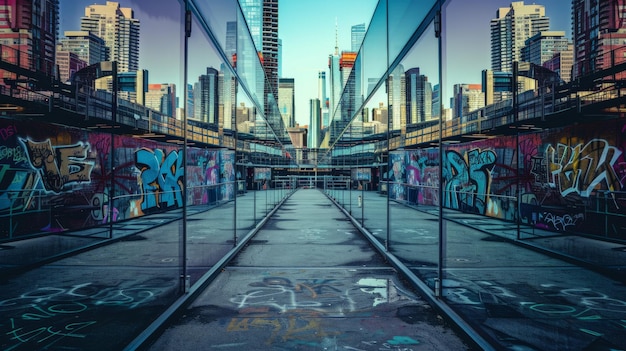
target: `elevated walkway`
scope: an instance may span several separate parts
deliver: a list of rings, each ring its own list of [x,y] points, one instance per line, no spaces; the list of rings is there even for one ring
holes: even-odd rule
[[[380,217],[350,218],[317,189],[298,189],[261,225],[235,245],[232,234],[232,204],[188,214],[188,274],[195,283],[187,293],[180,295],[179,213],[139,219],[133,233],[87,249],[83,241],[95,239],[87,233],[62,236],[64,244],[83,248],[73,253],[3,276],[0,297],[0,346],[5,350],[115,350],[244,349],[267,350],[460,350],[467,349],[582,350],[622,350],[626,344],[626,285],[594,267],[605,266],[618,275],[626,261],[626,250],[621,245],[583,238],[538,234],[524,242],[541,242],[541,250],[519,243],[510,224],[477,216],[446,211],[446,256],[441,298],[434,295],[438,222],[436,208],[411,208],[395,202],[389,203],[392,225],[388,238],[380,232],[363,229],[386,226]],[[3,245],[2,252],[37,257],[43,247],[54,251],[54,241],[40,247],[33,243],[39,238]],[[363,205],[381,213],[386,205],[386,197],[368,191]],[[245,196],[238,200],[239,211],[245,211]],[[379,250],[388,239],[389,250]],[[3,262],[3,271],[11,266]]]

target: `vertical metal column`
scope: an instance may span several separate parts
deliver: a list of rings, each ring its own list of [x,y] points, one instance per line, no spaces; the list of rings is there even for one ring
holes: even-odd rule
[[[391,169],[390,146],[390,132],[391,122],[392,118],[387,118],[387,144],[386,148],[387,156],[387,168],[386,191],[386,231],[385,250],[389,252],[390,233],[391,227],[390,196],[390,190],[389,173]],[[386,8],[385,15],[386,13],[386,67],[389,67],[389,38],[390,40],[389,31],[389,5],[388,0],[385,4]],[[388,112],[388,117],[390,113],[393,117],[393,110],[394,106],[387,101],[388,105],[391,105]],[[389,100],[389,95],[387,95],[387,99]]]
[[[188,145],[187,134],[187,105],[183,110],[183,153],[178,156],[183,158],[183,192],[182,197],[183,201],[182,208],[182,219],[180,228],[181,232],[181,237],[180,254],[182,267],[181,268],[180,284],[179,288],[182,293],[188,293],[190,286],[190,278],[188,274],[187,265],[187,197],[188,186],[187,179],[187,157],[186,157]],[[189,0],[185,0],[185,25],[184,48],[184,86],[185,96],[187,96],[188,82],[188,40],[191,34],[191,24],[192,16],[189,7]]]
[[[115,188],[115,148],[114,141],[115,139],[114,128],[111,128],[110,158],[111,176],[111,182],[109,192],[109,203],[107,216],[109,221],[109,238],[113,237],[113,223]],[[112,120],[112,124],[117,123],[117,110],[118,84],[117,61],[111,61],[112,79],[112,104],[111,108]]]
[[[439,149],[439,191],[438,214],[439,218],[438,235],[439,240],[438,247],[438,272],[434,288],[435,296],[439,298],[442,297],[442,283],[444,279],[444,275],[445,251],[444,247],[446,239],[445,226],[443,215],[443,202],[444,198],[443,185],[443,169],[444,163],[443,150],[443,99],[440,99],[439,128],[439,141],[438,145]],[[441,12],[443,0],[438,0],[438,10],[434,20],[435,34],[438,44],[438,64],[440,92],[444,92],[442,65],[443,59],[442,54],[443,50],[442,43],[442,21]]]

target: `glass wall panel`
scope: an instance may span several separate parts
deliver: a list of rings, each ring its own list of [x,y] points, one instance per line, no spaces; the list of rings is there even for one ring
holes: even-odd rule
[[[378,4],[370,21],[367,33],[365,37],[357,58],[360,69],[359,71],[362,78],[359,79],[360,89],[357,95],[357,106],[361,107],[361,104],[365,102],[375,91],[376,86],[380,83],[388,68],[387,55],[387,19],[386,4],[387,0],[381,0]]]
[[[432,154],[425,150],[431,143],[438,144],[439,106],[439,65],[438,42],[432,22],[398,65],[392,70],[387,82],[389,99],[389,103],[392,107],[389,118],[391,128],[388,177],[389,181],[389,250],[406,263],[408,267],[431,286],[439,274],[439,230],[437,212],[438,205],[437,196],[439,174],[436,153]],[[425,136],[426,131],[432,132]]]
[[[362,160],[356,168],[353,175],[361,189],[359,195],[362,200],[361,213],[362,225],[366,228],[385,246],[387,239],[387,218],[388,214],[387,177],[387,167],[386,163],[388,152],[386,148],[388,135],[387,133],[391,108],[388,103],[388,93],[387,84],[385,80],[377,89],[371,93],[369,99],[361,113],[363,133],[363,142],[359,146],[359,154],[362,155]]]
[[[390,63],[393,63],[403,51],[410,49],[406,47],[408,41],[420,27],[427,27],[432,18],[426,18],[432,15],[432,10],[437,8],[439,1],[435,0],[414,1],[410,0],[386,0],[387,4],[388,21],[389,25],[387,34],[388,46],[387,52]],[[379,5],[383,3],[386,1],[381,1]]]
[[[188,63],[186,114],[188,125],[187,179],[189,203],[186,230],[187,273],[191,284],[195,283],[206,271],[231,249],[235,236],[234,225],[235,211],[234,172],[235,162],[233,149],[221,148],[220,141],[224,141],[224,127],[226,119],[232,120],[232,107],[234,102],[232,62],[225,62],[222,48],[235,48],[235,37],[226,30],[225,23],[236,23],[237,17],[236,6],[223,4],[208,9],[204,4],[193,18],[191,36],[189,40],[187,55]],[[209,13],[221,19],[219,23],[203,16]],[[229,31],[234,32],[234,27],[228,25]]]

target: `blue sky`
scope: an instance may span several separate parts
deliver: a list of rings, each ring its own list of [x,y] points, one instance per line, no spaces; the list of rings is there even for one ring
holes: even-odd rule
[[[294,78],[296,86],[296,121],[302,125],[309,123],[308,108],[310,98],[317,98],[317,81],[318,71],[328,69],[328,56],[335,51],[335,23],[337,23],[339,46],[340,50],[350,50],[350,29],[353,24],[369,23],[378,0],[279,0],[279,35],[283,43],[283,77]],[[481,71],[490,67],[489,30],[490,19],[495,18],[498,7],[509,7],[512,1],[494,0],[449,0],[445,10],[448,36],[446,40],[447,86],[457,83],[480,83]],[[140,67],[149,70],[150,83],[176,83],[182,93],[182,46],[180,36],[180,9],[178,1],[130,0],[117,0],[122,7],[131,7],[141,22]],[[571,0],[546,0],[533,2],[545,5],[547,14],[551,19],[551,30],[565,30],[567,37],[571,38],[570,9]],[[60,0],[61,31],[79,29],[80,17],[84,15],[84,7],[94,3],[104,4],[106,0]],[[202,59],[193,54],[194,61]],[[534,1],[525,1],[528,5]]]

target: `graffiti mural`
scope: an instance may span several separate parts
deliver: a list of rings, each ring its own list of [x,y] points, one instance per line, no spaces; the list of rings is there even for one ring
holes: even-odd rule
[[[184,172],[183,157],[179,155],[182,151],[172,151],[166,154],[163,150],[157,149],[153,150],[141,149],[136,151],[135,158],[135,166],[141,171],[138,179],[142,195],[141,206],[142,211],[146,211],[153,208],[164,209],[174,207],[181,207],[184,205],[183,196],[185,186],[183,183]]]
[[[407,151],[407,166],[406,166],[408,190],[408,201],[411,203],[425,205],[438,205],[439,163],[439,154],[438,149],[434,148]]]
[[[16,238],[27,234],[76,230],[133,218],[182,206],[187,191],[189,205],[213,204],[234,198],[234,155],[233,151],[189,148],[185,158],[179,146],[138,138],[119,136],[67,127],[47,125],[43,128],[41,123],[0,119],[0,240]],[[185,170],[187,174],[186,185],[184,181]]]
[[[26,234],[63,231],[76,226],[94,225],[95,221],[90,214],[94,206],[90,203],[91,195],[101,184],[101,175],[106,168],[99,163],[98,151],[86,131],[56,126],[47,126],[43,128],[36,122],[0,120],[0,240]]]
[[[559,144],[555,146],[547,145],[545,155],[547,162],[548,177],[545,181],[560,192],[563,197],[575,192],[582,197],[589,197],[591,193],[603,183],[603,188],[609,191],[615,191],[621,189],[622,185],[613,167],[618,159],[622,152],[610,145],[606,140],[594,139],[584,144],[578,144],[574,146]]]
[[[441,203],[445,207],[511,221],[519,221],[547,230],[579,232],[626,239],[626,209],[626,161],[624,155],[626,148],[626,126],[616,120],[587,126],[583,125],[528,134],[480,140],[468,143],[449,145],[444,148],[442,175],[443,198]],[[438,205],[439,177],[439,148],[429,148],[416,150],[390,152],[391,198],[417,205]]]
[[[390,167],[390,171],[388,175],[389,183],[389,194],[390,198],[397,200],[406,200],[406,172],[406,152],[401,151],[399,152],[390,152],[389,157]]]

